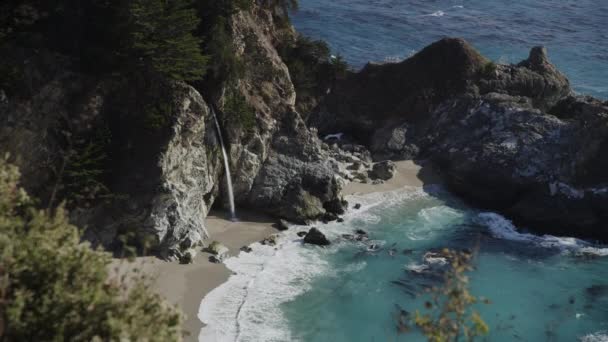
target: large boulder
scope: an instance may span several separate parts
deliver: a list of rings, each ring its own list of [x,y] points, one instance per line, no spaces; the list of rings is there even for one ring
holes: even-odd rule
[[[305,236],[303,242],[304,240],[304,243],[322,246],[326,246],[331,244],[331,243],[326,237],[323,233],[316,228],[312,227],[309,231]]]
[[[602,106],[576,114],[566,115],[572,119],[565,120],[534,108],[531,103],[520,98],[501,94],[488,94],[476,99],[455,99],[438,108],[433,115],[437,124],[419,141],[426,147],[425,155],[438,165],[449,187],[455,192],[483,207],[500,210],[520,224],[544,233],[575,236],[608,241],[605,192],[608,184],[608,178],[604,171],[606,142],[608,138],[608,110]],[[575,106],[584,107],[589,103],[583,103]]]
[[[385,161],[374,163],[370,175],[372,179],[387,180],[391,179],[394,175],[396,171],[396,165],[393,161],[385,160]]]

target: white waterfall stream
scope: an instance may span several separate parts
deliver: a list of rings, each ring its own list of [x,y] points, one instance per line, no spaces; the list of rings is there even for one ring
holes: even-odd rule
[[[230,217],[232,220],[236,220],[236,215],[234,199],[233,189],[229,164],[228,156],[225,147],[219,123],[217,117],[213,108],[210,108],[212,114],[214,118],[217,133],[220,143],[222,151],[223,158],[225,169],[226,180],[228,196],[230,208]]]

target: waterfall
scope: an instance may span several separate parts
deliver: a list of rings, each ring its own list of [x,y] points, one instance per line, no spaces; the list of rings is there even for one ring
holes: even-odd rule
[[[228,190],[229,203],[230,207],[230,216],[231,220],[236,220],[236,214],[235,209],[233,189],[230,170],[229,165],[228,155],[227,155],[222,136],[220,126],[213,108],[210,108],[212,114],[215,122],[216,128],[220,143],[222,151],[223,158],[225,169],[226,178],[226,182]]]

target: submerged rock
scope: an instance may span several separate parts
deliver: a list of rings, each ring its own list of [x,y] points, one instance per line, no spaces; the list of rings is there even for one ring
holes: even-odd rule
[[[317,245],[323,246],[330,245],[330,242],[323,233],[316,228],[312,227],[309,231],[304,238],[304,243],[312,244]]]

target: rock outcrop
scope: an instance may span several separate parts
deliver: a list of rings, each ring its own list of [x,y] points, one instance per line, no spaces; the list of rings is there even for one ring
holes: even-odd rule
[[[3,152],[9,152],[14,162],[24,171],[23,185],[40,199],[42,206],[53,206],[67,198],[72,220],[79,225],[86,228],[84,236],[95,245],[102,245],[114,250],[129,239],[144,248],[143,241],[152,237],[151,246],[167,257],[176,258],[206,237],[204,219],[217,193],[217,185],[222,169],[214,127],[205,101],[195,89],[182,83],[173,83],[165,100],[171,110],[165,114],[168,125],[160,129],[145,128],[140,117],[124,115],[112,108],[115,94],[110,80],[93,80],[82,74],[65,71],[66,67],[39,84],[30,98],[9,98],[0,108],[0,140]],[[90,187],[104,187],[104,192],[92,193]],[[103,132],[104,142],[98,139]]]
[[[606,172],[608,149],[608,104],[592,98],[572,95],[568,80],[549,62],[546,50],[541,47],[533,47],[528,58],[517,65],[495,65],[484,58],[462,39],[444,39],[429,46],[413,57],[400,63],[368,66],[336,87],[310,121],[323,133],[339,131],[358,136],[370,147],[374,159],[397,158],[412,158],[429,159],[440,169],[450,189],[480,207],[501,211],[520,225],[540,232],[608,241],[608,177]]]
[[[338,198],[341,185],[335,174],[337,164],[314,132],[309,129],[295,108],[296,94],[287,68],[281,59],[275,47],[281,34],[296,34],[290,29],[279,29],[269,11],[255,10],[251,12],[241,12],[233,17],[232,24],[238,56],[244,62],[246,73],[217,99],[218,107],[222,109],[230,151],[231,167],[234,171],[233,180],[237,205],[264,211],[270,214],[298,223],[322,217],[327,211],[325,204]],[[255,115],[255,124],[244,129],[242,122],[228,119],[232,114],[226,104],[234,96],[243,98]]]
[[[312,227],[304,237],[304,243],[322,246],[326,246],[331,244],[331,243],[322,232],[318,230],[319,229]]]

